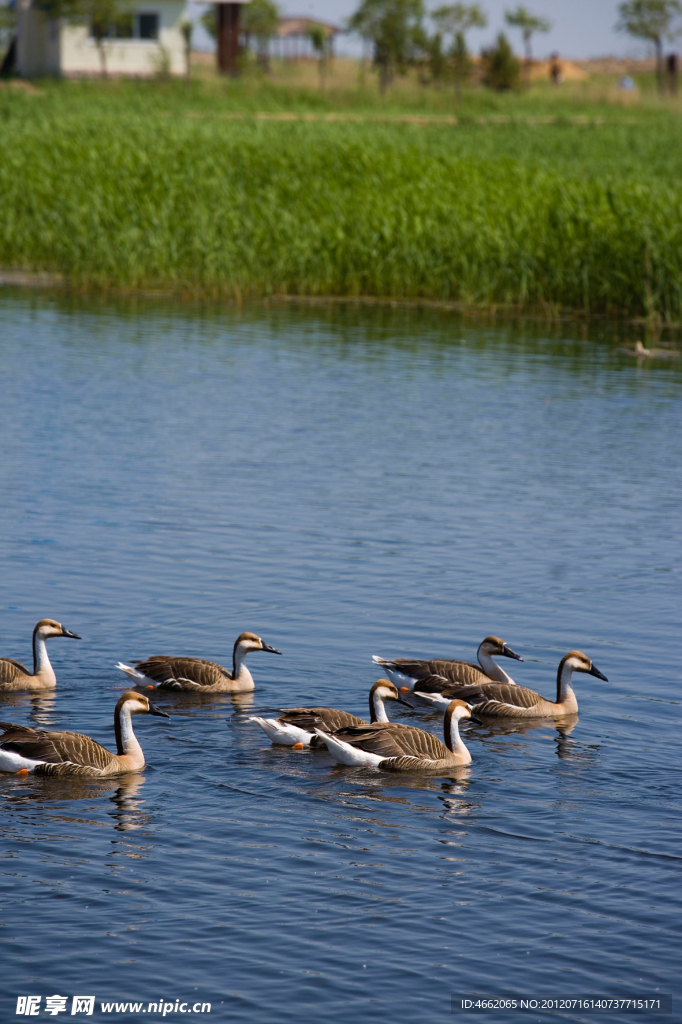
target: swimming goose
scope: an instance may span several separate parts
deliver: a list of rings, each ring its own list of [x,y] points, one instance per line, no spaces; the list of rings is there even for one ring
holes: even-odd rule
[[[238,637],[233,647],[233,668],[231,672],[216,663],[192,657],[155,656],[132,667],[121,662],[115,666],[124,672],[139,686],[146,684],[161,689],[193,690],[203,692],[240,692],[254,689],[254,680],[244,662],[246,655],[253,651],[261,650],[277,654],[282,653],[264,642],[253,633],[245,632]]]
[[[579,651],[571,651],[562,658],[557,671],[557,697],[555,702],[546,699],[536,692],[526,687],[492,682],[468,686],[448,686],[437,693],[415,689],[415,695],[439,707],[455,697],[465,700],[473,706],[477,716],[529,718],[556,717],[578,713],[578,703],[571,685],[572,672],[584,672],[605,681],[609,681],[592,663],[588,657]]]
[[[502,656],[523,662],[522,657],[513,652],[503,640],[494,636],[489,636],[483,640],[478,649],[477,656],[480,667],[474,664],[458,660],[443,659],[417,660],[402,658],[387,660],[373,655],[373,661],[383,667],[391,679],[398,685],[409,683],[409,689],[413,689],[416,681],[426,676],[441,677],[446,681],[445,685],[454,683],[465,684],[493,681],[515,685],[511,678],[492,658]]]
[[[651,349],[645,348],[639,339],[635,345],[635,349],[621,348],[620,351],[628,355],[640,358],[646,357],[665,358],[677,358],[679,354],[677,351],[668,349]]]
[[[322,747],[324,742],[314,733],[318,727],[328,733],[335,733],[342,728],[368,725],[364,720],[345,711],[322,707],[286,709],[277,719],[267,719],[253,715],[249,720],[257,723],[264,731],[275,745],[280,745],[301,747],[305,746]],[[384,705],[385,700],[396,700],[408,707],[413,708],[400,694],[397,688],[389,680],[380,679],[372,686],[369,696],[370,724],[385,724],[389,722]]]
[[[332,756],[340,763],[357,766],[375,767],[395,771],[408,771],[418,769],[438,770],[471,763],[471,755],[459,735],[458,720],[471,718],[471,709],[465,701],[455,698],[449,704],[445,712],[444,723],[444,743],[433,734],[414,727],[390,724],[380,729],[373,725],[344,729],[331,736],[317,728],[317,735],[323,740]]]
[[[7,658],[0,658],[0,692],[23,690],[47,690],[56,688],[56,676],[47,655],[46,640],[55,637],[82,638],[70,631],[54,620],[44,619],[37,623],[33,632],[33,674],[20,662]]]
[[[0,771],[37,775],[102,777],[142,769],[145,764],[144,754],[132,728],[131,716],[135,714],[149,714],[169,718],[170,716],[150,702],[145,695],[132,691],[128,691],[121,696],[116,705],[114,719],[117,754],[113,753],[86,735],[70,732],[51,732],[0,721],[3,732],[0,736]]]

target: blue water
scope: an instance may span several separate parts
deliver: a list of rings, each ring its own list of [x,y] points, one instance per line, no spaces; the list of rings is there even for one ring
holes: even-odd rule
[[[50,642],[59,688],[54,696],[0,695],[0,718],[41,727],[75,729],[113,746],[112,707],[126,685],[114,663],[161,653],[190,653],[228,664],[235,635],[251,629],[284,654],[250,656],[257,687],[252,696],[164,694],[158,701],[173,717],[135,720],[148,767],[129,778],[96,782],[0,776],[1,840],[0,1014],[14,1021],[17,996],[42,994],[40,1019],[68,1019],[73,994],[96,995],[95,1021],[163,1018],[101,1012],[102,1001],[209,1001],[214,1021],[446,1022],[452,994],[655,995],[680,992],[681,853],[680,844],[680,478],[682,359],[638,364],[619,352],[628,327],[478,323],[428,311],[257,307],[237,312],[158,302],[102,304],[7,291],[0,294],[0,654],[30,662],[30,636],[39,617],[54,617],[84,638]],[[365,713],[374,654],[470,657],[488,633],[500,634],[526,661],[509,664],[515,679],[553,697],[557,662],[568,649],[581,648],[610,680],[578,675],[579,720],[571,732],[545,725],[466,727],[473,764],[446,777],[401,776],[337,767],[326,753],[272,748],[248,715],[313,702]],[[392,717],[440,732],[439,714],[393,707]],[[478,1014],[485,1021],[556,1019],[548,1014]],[[66,1014],[45,1015],[45,996],[68,996]],[[561,1020],[630,1020],[627,1014],[591,1015],[573,1011]]]

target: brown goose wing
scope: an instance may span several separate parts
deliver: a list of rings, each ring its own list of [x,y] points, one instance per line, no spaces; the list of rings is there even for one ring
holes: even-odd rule
[[[15,660],[3,657],[0,661],[0,685],[13,682],[23,675],[30,676],[31,674],[23,664]]]
[[[52,742],[55,750],[60,755],[61,763],[78,766],[99,772],[104,771],[117,758],[114,754],[86,735],[70,732],[46,733]],[[49,774],[55,774],[51,770]]]
[[[339,729],[355,726],[361,726],[366,724],[363,719],[340,710],[321,707],[305,708],[288,709],[280,715],[279,721],[313,732],[318,728],[326,732],[336,733]]]
[[[54,763],[59,763],[62,759],[53,742],[49,732],[7,722],[0,722],[3,732],[0,736],[0,746],[5,749],[19,754],[29,759],[46,761]]]
[[[221,666],[215,663],[196,658],[171,657],[167,656],[154,656],[146,661],[135,664],[137,671],[154,680],[160,688],[172,688],[179,685],[212,686],[226,679],[231,679],[231,675]]]
[[[421,661],[415,661],[408,659],[397,659],[386,663],[388,668],[392,668],[410,678],[419,680],[420,684],[419,688],[423,689],[421,684],[424,679],[437,676],[441,677],[450,683],[472,684],[470,683],[488,681],[488,678],[478,665],[462,661],[449,659],[433,659]]]
[[[478,665],[462,661],[450,660],[433,660],[428,662],[432,675],[443,677],[451,683],[455,683],[463,685],[468,685],[490,681]]]
[[[386,759],[382,761],[380,767],[385,770],[394,771],[400,771],[419,770],[424,768],[427,764],[424,759],[411,756],[401,756]]]
[[[9,723],[0,722],[0,726],[4,731],[0,739],[1,746],[31,760],[46,762],[46,767],[38,769],[41,774],[60,774],[55,769],[61,765],[74,765],[99,772],[105,769],[115,757],[112,753],[85,735],[69,732],[49,732]]]
[[[444,743],[435,736],[417,728],[396,723],[380,724],[344,729],[337,733],[336,737],[343,740],[360,749],[388,758],[406,755],[419,758],[436,759],[447,757],[449,752]]]
[[[477,714],[502,714],[506,708],[512,712],[517,709],[533,709],[543,700],[542,696],[535,691],[522,686],[491,682],[477,687],[459,687],[452,695],[465,700],[474,706]]]

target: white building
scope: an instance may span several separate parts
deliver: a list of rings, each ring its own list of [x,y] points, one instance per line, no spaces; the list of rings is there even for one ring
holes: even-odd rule
[[[185,0],[132,0],[120,9],[125,12],[120,23],[102,43],[107,74],[147,77],[163,72],[178,75],[185,73],[185,45],[180,26],[185,14]],[[47,18],[35,0],[17,0],[17,41],[16,66],[19,74],[28,78],[53,75],[74,76],[92,76],[102,72],[101,54],[90,25]]]

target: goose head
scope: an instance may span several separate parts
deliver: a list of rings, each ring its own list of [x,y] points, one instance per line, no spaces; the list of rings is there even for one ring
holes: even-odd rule
[[[81,637],[62,626],[59,622],[46,618],[38,622],[34,630],[34,636],[39,637],[44,640],[50,638],[63,636],[70,638],[81,639]]]
[[[458,722],[462,720],[470,720],[478,724],[482,724],[480,720],[474,713],[474,707],[462,699],[454,699],[448,705],[445,711],[445,719],[447,723],[453,718]]]
[[[373,703],[376,697],[382,702],[389,700],[396,700],[407,707],[413,709],[415,705],[410,704],[402,695],[396,686],[391,682],[386,679],[379,679],[373,685],[370,691],[370,702]]]
[[[239,652],[242,657],[251,652],[260,650],[281,655],[281,652],[263,641],[260,637],[250,632],[244,632],[236,639],[234,650],[235,655]]]
[[[482,642],[479,649],[480,653],[493,657],[505,656],[519,661],[523,661],[522,657],[514,652],[501,638],[494,636],[488,636]]]
[[[579,651],[574,650],[569,652],[562,658],[559,668],[560,675],[564,669],[568,669],[572,672],[580,672],[589,674],[604,681],[608,681],[607,677],[594,666],[591,660],[586,655]]]
[[[162,717],[171,718],[168,714],[151,702],[146,695],[133,691],[127,691],[118,700],[115,711],[116,716],[125,709],[130,714],[149,714]]]

